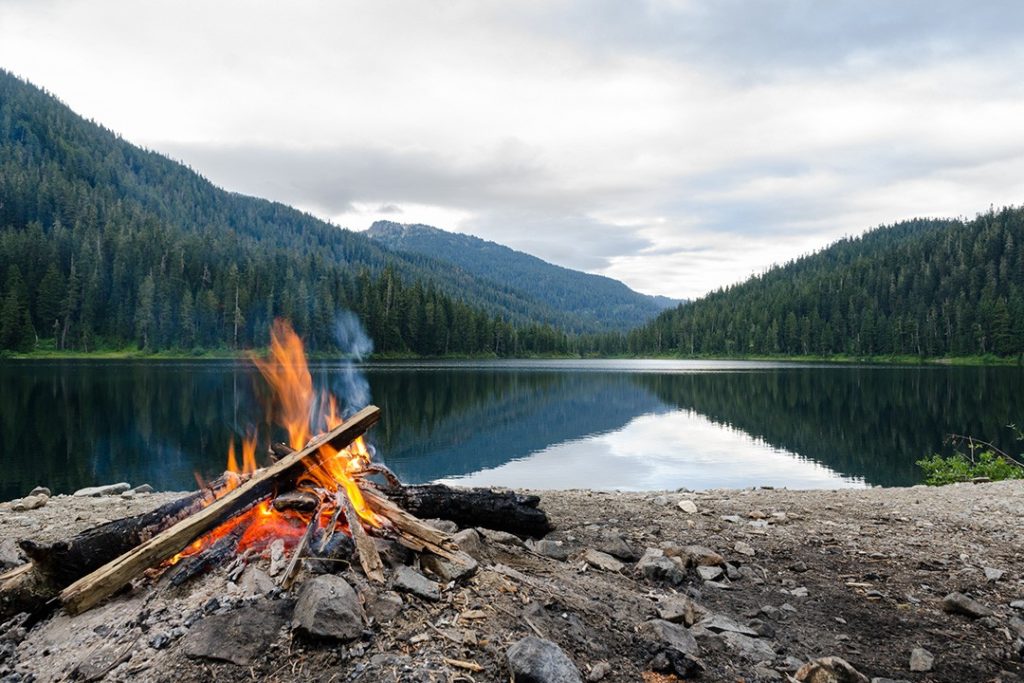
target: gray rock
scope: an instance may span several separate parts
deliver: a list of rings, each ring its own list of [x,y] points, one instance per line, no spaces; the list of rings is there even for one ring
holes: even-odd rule
[[[478,567],[477,561],[467,554],[468,560],[465,564],[456,563],[430,553],[421,555],[421,566],[445,582],[456,581],[474,574]]]
[[[156,490],[152,486],[147,483],[138,486],[132,489],[133,492],[137,494],[145,494],[152,493]]]
[[[367,618],[357,595],[353,589],[342,577],[335,575],[320,575],[308,580],[302,584],[293,614],[293,630],[302,635],[317,638],[331,639],[345,642],[358,638],[361,634]]]
[[[475,529],[465,529],[452,535],[452,540],[458,545],[459,549],[479,560],[483,552],[483,546],[480,535]]]
[[[687,560],[687,564],[691,566],[719,566],[724,564],[725,560],[722,555],[706,547],[697,545],[687,545],[682,549],[683,553]]]
[[[636,565],[636,569],[648,580],[668,580],[675,584],[682,583],[686,576],[679,559],[666,556],[662,550],[657,548],[647,548]]]
[[[737,515],[723,515],[719,518],[724,521],[735,524],[741,523],[742,519]]]
[[[725,571],[727,578],[731,581],[736,581],[744,579],[744,573],[734,564],[727,562],[725,565]]]
[[[74,491],[74,496],[83,497],[93,497],[118,495],[131,489],[131,485],[125,482],[84,488]]]
[[[814,660],[803,665],[796,673],[794,679],[800,683],[869,683],[869,679],[842,658],[831,656]]]
[[[624,569],[625,565],[621,562],[610,555],[594,549],[587,549],[583,554],[581,559],[589,565],[602,570],[612,572],[620,572]]]
[[[773,659],[775,655],[775,651],[771,643],[762,639],[730,631],[724,631],[717,633],[708,631],[707,640],[716,640],[722,644],[725,650],[733,655],[749,662],[760,662]]]
[[[645,639],[663,648],[669,648],[694,658],[699,655],[700,648],[693,634],[685,628],[676,624],[660,619],[645,621],[637,629],[637,633]]]
[[[934,662],[934,656],[928,650],[918,647],[912,650],[910,657],[909,667],[911,672],[927,672],[932,670]]]
[[[707,613],[706,609],[687,596],[681,595],[676,595],[661,599],[657,605],[656,610],[660,619],[675,623],[682,623],[688,627],[692,626],[696,623]]]
[[[427,600],[434,601],[440,600],[440,589],[437,583],[428,579],[420,573],[409,567],[404,565],[396,568],[393,580],[393,587],[397,590],[408,593]]]
[[[553,642],[532,636],[529,636],[513,644],[506,652],[508,666],[514,683],[581,683],[582,679],[579,671],[569,657]]]
[[[270,560],[269,575],[275,576],[285,569],[287,562],[285,551],[285,542],[281,539],[276,539],[269,545]]]
[[[990,567],[986,567],[983,569],[986,580],[990,582],[995,582],[1000,580],[1004,576],[1005,572],[999,569]]]
[[[265,653],[268,646],[277,639],[287,620],[284,614],[287,604],[283,601],[269,601],[265,600],[230,612],[208,616],[197,622],[183,638],[184,653],[190,657],[232,662],[241,666],[246,666]]]
[[[669,501],[667,497],[662,495],[659,495],[651,499],[651,503],[656,506],[663,507],[668,505]]]
[[[595,683],[604,679],[612,670],[611,664],[605,661],[600,661],[592,666],[586,678],[589,683]]]
[[[705,566],[701,565],[696,568],[698,576],[705,581],[715,581],[722,577],[724,573],[720,567],[714,566]]]
[[[737,541],[734,546],[735,551],[746,556],[754,556],[756,552],[753,547],[746,543],[742,541]]]
[[[24,564],[26,559],[14,539],[8,538],[0,540],[0,570],[4,570]]]
[[[243,572],[238,583],[243,595],[252,596],[264,596],[269,595],[278,590],[278,586],[270,577],[267,573],[258,567],[249,564]]]
[[[47,497],[47,498],[52,497],[52,492],[48,487],[42,486],[38,486],[33,488],[28,495],[32,496],[39,495],[43,495]]]
[[[1019,610],[1024,610],[1024,600],[1011,601],[1010,606],[1011,608]]]
[[[561,541],[544,539],[534,542],[532,549],[537,553],[544,556],[561,561],[567,560],[569,555],[569,548]]]
[[[410,560],[412,555],[410,550],[396,541],[377,537],[373,537],[373,542],[385,564],[389,567],[395,567],[407,564]]]
[[[400,614],[404,604],[404,602],[398,593],[391,591],[387,591],[374,595],[367,600],[366,607],[366,612],[375,622],[380,623],[390,621]]]
[[[607,554],[622,560],[632,560],[636,559],[636,553],[633,548],[629,545],[621,534],[613,532],[605,532],[601,537],[597,545],[597,549]]]
[[[975,619],[981,617],[992,616],[992,610],[973,599],[965,595],[958,592],[954,592],[949,594],[943,598],[942,605],[942,609],[948,613],[961,614]]]
[[[511,546],[526,547],[524,541],[519,537],[507,532],[482,528],[477,528],[477,531],[490,542]]]
[[[678,505],[679,509],[688,514],[695,514],[699,511],[696,505],[692,500],[684,499],[679,501]]]
[[[453,534],[459,531],[458,525],[453,521],[445,519],[428,519],[423,521],[430,526],[445,533]]]
[[[759,637],[757,631],[747,626],[743,626],[734,620],[722,614],[712,613],[705,616],[696,623],[692,630],[695,636],[701,631],[709,631],[718,633],[725,632],[733,632],[752,637]]]

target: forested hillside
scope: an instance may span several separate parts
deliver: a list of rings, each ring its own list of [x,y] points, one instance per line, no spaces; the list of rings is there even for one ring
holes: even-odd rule
[[[1015,355],[1024,352],[1024,208],[1011,208],[984,214],[972,220],[913,220],[873,230],[858,238],[843,239],[832,246],[660,315],[655,321],[621,338],[606,337],[595,344],[601,351],[622,351],[636,354],[729,355],[768,354],[824,355],[841,354],[864,355],[908,354],[928,357],[984,354]]]
[[[124,142],[113,133],[83,119],[48,94],[0,70],[0,349],[28,350],[50,338],[58,349],[85,350],[133,345],[147,350],[250,347],[264,345],[272,317],[286,316],[317,350],[334,349],[334,318],[338,309],[352,309],[363,320],[379,351],[426,353],[495,353],[502,355],[565,349],[565,336],[544,324],[546,309],[504,288],[427,257],[394,254],[360,234],[337,228],[284,205],[225,192],[182,165]]]
[[[678,303],[664,297],[649,296],[633,291],[621,282],[605,277],[573,270],[548,263],[536,257],[499,244],[468,235],[448,232],[431,226],[378,221],[366,232],[369,236],[392,249],[452,262],[460,268],[476,276],[506,286],[559,312],[556,321],[563,327],[579,332],[627,330],[648,322],[661,311]]]

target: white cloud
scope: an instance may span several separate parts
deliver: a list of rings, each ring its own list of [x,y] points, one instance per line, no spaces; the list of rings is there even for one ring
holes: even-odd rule
[[[1017,3],[788,1],[785,10],[761,1],[610,3],[546,2],[354,3],[43,1],[0,3],[0,65],[50,90],[77,110],[141,144],[170,153],[229,189],[268,196],[360,230],[377,218],[436,224],[508,244],[556,262],[619,277],[638,290],[689,298],[873,225],[918,215],[963,215],[1024,199],[1024,84],[1019,80],[1023,52],[1014,34],[1024,12]]]

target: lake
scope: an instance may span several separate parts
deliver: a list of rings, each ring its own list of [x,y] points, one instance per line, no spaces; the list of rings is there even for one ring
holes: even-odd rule
[[[433,482],[539,488],[699,489],[761,485],[813,488],[908,485],[921,481],[915,460],[936,451],[950,452],[944,438],[951,432],[971,434],[1012,450],[1022,448],[1007,425],[1024,417],[1024,376],[1019,368],[815,365],[788,363],[715,361],[499,361],[369,364],[349,374],[341,364],[313,364],[314,382],[356,396],[364,377],[372,402],[383,408],[383,422],[370,432],[379,458],[408,483]],[[246,362],[99,361],[22,361],[0,363],[0,500],[18,497],[40,483],[62,494],[84,486],[123,480],[164,489],[194,489],[196,472],[210,478],[223,471],[229,439],[256,427],[264,447],[271,435],[256,397],[257,372]]]

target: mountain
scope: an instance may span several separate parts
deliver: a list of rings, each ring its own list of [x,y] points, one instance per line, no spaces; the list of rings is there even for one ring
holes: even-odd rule
[[[423,255],[394,252],[362,234],[342,229],[282,204],[223,191],[180,163],[128,143],[114,133],[80,117],[53,96],[0,69],[0,349],[28,349],[49,338],[60,349],[137,346],[151,350],[174,348],[250,347],[265,344],[272,317],[287,316],[317,349],[335,349],[334,317],[339,308],[355,310],[381,351],[435,354],[455,352],[509,354],[566,350],[567,336],[547,324],[565,319],[565,314],[495,282]]]
[[[872,230],[859,237],[843,239],[823,250],[772,269],[741,284],[716,291],[688,305],[664,312],[649,324],[619,340],[620,348],[638,354],[664,353],[730,355],[763,354],[963,356],[981,354],[1008,356],[1024,353],[1024,208],[1008,208],[966,220],[916,219]]]
[[[446,261],[469,273],[519,293],[563,314],[556,322],[577,331],[586,332],[629,329],[647,322],[663,310],[680,302],[666,298],[644,295],[611,278],[577,271],[551,264],[531,255],[469,235],[448,232],[431,226],[378,221],[365,234],[397,252],[419,254],[435,259]]]

